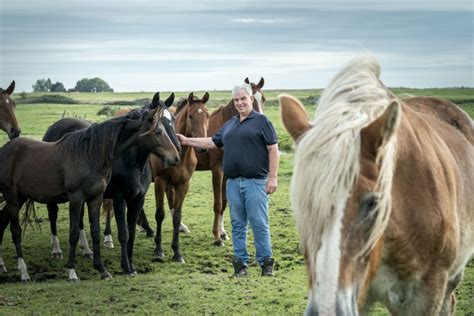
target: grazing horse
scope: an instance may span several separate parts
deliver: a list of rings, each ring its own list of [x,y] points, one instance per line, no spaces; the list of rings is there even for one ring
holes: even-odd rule
[[[211,170],[212,174],[212,181],[214,197],[214,221],[213,226],[214,244],[217,246],[222,246],[224,241],[229,239],[224,228],[224,218],[223,214],[227,205],[225,182],[222,168],[223,150],[218,148],[214,148],[202,153],[197,153],[198,162],[196,170],[200,171],[205,170]],[[230,119],[238,114],[235,108],[233,98],[226,106],[222,106],[212,113],[209,119],[209,127],[206,134],[211,137]],[[248,78],[245,78],[244,82],[251,85],[254,98],[253,109],[258,112],[263,113],[263,107],[265,98],[261,90],[264,84],[264,80],[262,77],[258,84],[250,83]]]
[[[138,215],[142,212],[145,196],[151,181],[151,171],[148,158],[151,152],[148,147],[134,146],[124,153],[113,162],[111,178],[104,193],[104,201],[113,201],[117,213],[116,217],[122,253],[121,267],[129,275],[135,274],[132,262],[132,258],[135,233],[134,223],[136,224]],[[150,109],[163,107],[163,114],[160,120],[166,132],[177,149],[181,152],[181,147],[176,137],[174,120],[167,108],[173,103],[174,93],[163,103],[160,99],[160,94],[156,93],[151,104],[144,107]],[[42,140],[52,142],[62,137],[65,133],[91,126],[88,122],[77,119],[62,119],[51,126]],[[56,224],[58,208],[56,204],[48,204],[48,213],[51,224],[52,242],[53,247],[52,256],[61,258],[62,254],[56,232]],[[83,228],[83,218],[81,216],[79,245],[83,245],[84,255],[88,254],[88,247]],[[125,204],[127,208],[127,221],[125,217]],[[110,220],[108,226],[110,235]],[[127,114],[130,110],[122,114]]]
[[[63,203],[69,200],[70,233],[69,240],[70,246],[67,266],[69,270],[69,280],[78,281],[75,269],[75,255],[79,234],[79,223],[84,203],[87,203],[93,244],[93,263],[103,279],[111,278],[102,263],[100,253],[100,240],[99,213],[103,195],[110,177],[114,160],[135,145],[148,148],[163,157],[164,162],[170,165],[175,164],[179,161],[179,153],[163,129],[160,118],[163,114],[163,107],[150,110],[138,110],[131,112],[126,116],[115,118],[79,131],[69,133],[56,142],[49,143],[26,138],[17,138],[7,143],[0,151],[0,187],[7,204],[0,212],[0,246],[6,226],[10,223],[13,241],[17,252],[18,267],[23,281],[29,280],[28,274],[21,247],[21,229],[19,221],[19,211],[27,199],[43,203]],[[5,269],[3,264],[0,271]]]
[[[295,98],[285,95],[279,96],[283,123],[296,143],[294,170],[291,187],[292,202],[306,262],[310,289],[306,315],[355,315],[368,313],[373,302],[381,302],[393,315],[451,315],[454,311],[454,290],[461,281],[464,268],[474,252],[474,154],[473,121],[459,108],[451,102],[432,98],[397,99],[379,80],[380,66],[373,57],[362,57],[353,60],[337,74],[322,95],[313,122],[309,123],[308,117],[302,105]]]
[[[155,237],[155,247],[154,256],[161,261],[164,257],[164,253],[162,249],[162,223],[165,217],[164,208],[164,196],[166,191],[169,206],[173,220],[173,231],[172,248],[174,252],[173,261],[185,263],[179,249],[179,237],[183,203],[189,188],[189,183],[197,164],[197,158],[193,147],[183,145],[180,162],[177,166],[167,168],[154,156],[151,157],[151,162],[153,177],[155,188],[156,212],[155,216],[157,224],[157,229]],[[209,114],[205,105],[209,98],[209,94],[206,92],[202,99],[198,99],[191,93],[185,101],[178,104],[175,116],[176,118],[176,128],[177,132],[188,137],[206,137],[206,133],[209,121]]]
[[[21,131],[18,125],[14,111],[16,107],[16,103],[11,97],[15,87],[15,81],[12,81],[8,88],[4,90],[0,87],[0,129],[4,130],[7,134],[10,139],[15,138],[19,136]]]

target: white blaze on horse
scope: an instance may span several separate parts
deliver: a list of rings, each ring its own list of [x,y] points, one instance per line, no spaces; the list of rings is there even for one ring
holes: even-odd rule
[[[282,121],[296,143],[295,165],[291,188],[292,202],[306,262],[310,289],[306,315],[355,315],[368,313],[373,302],[380,302],[394,315],[448,315],[453,313],[455,305],[454,290],[461,281],[464,268],[474,253],[474,129],[472,119],[453,103],[439,99],[419,97],[399,100],[379,81],[380,67],[373,57],[361,57],[353,60],[340,71],[323,92],[312,124],[300,102],[289,95],[280,95]]]

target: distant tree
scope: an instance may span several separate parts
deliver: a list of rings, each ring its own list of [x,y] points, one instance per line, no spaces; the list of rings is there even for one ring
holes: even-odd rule
[[[84,78],[80,80],[76,83],[75,90],[79,92],[113,92],[113,89],[109,86],[107,82],[100,78],[96,77],[97,78],[88,79],[90,78]]]
[[[53,84],[52,83],[50,90],[50,92],[66,92],[66,90],[64,86],[61,82],[57,82]]]
[[[41,79],[37,80],[35,84],[32,87],[34,92],[49,92],[51,88],[51,81],[48,77],[48,79]]]

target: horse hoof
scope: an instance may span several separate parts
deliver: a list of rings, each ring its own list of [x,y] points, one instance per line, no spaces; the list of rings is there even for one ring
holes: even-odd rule
[[[80,279],[76,277],[77,278],[70,278],[69,277],[68,282],[75,283],[80,282]]]
[[[52,253],[51,256],[53,259],[63,259],[63,255],[62,252],[58,252],[60,253]]]
[[[180,233],[189,234],[192,232],[187,228],[189,227],[183,226],[185,227],[181,226],[180,225],[180,230],[179,228]]]
[[[128,277],[133,277],[137,276],[137,272],[135,271],[130,272],[128,273]]]
[[[26,277],[22,277],[21,280],[22,283],[29,283],[30,281],[30,277],[28,276]]]
[[[104,248],[111,249],[115,248],[114,247],[114,245],[112,241],[106,241],[108,242],[104,242]]]
[[[173,259],[172,260],[177,263],[184,264],[185,262],[184,258],[181,256],[177,257],[173,257]]]
[[[83,258],[90,259],[94,258],[93,257],[93,254],[91,253],[84,253],[83,256]]]
[[[107,272],[103,272],[101,275],[101,280],[107,280],[105,281],[113,279],[112,275],[109,272],[105,271]]]
[[[5,265],[0,265],[0,273],[7,272],[7,270]]]
[[[215,240],[214,243],[215,246],[220,247],[224,246],[224,244],[223,240]]]

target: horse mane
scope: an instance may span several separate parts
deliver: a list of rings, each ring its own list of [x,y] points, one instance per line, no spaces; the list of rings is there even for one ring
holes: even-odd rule
[[[85,129],[72,132],[66,134],[56,142],[56,147],[69,157],[87,161],[92,164],[97,168],[103,168],[105,164],[111,163],[114,156],[114,149],[119,138],[120,133],[128,119],[127,116],[120,116],[97,124],[93,124],[89,127]]]
[[[311,129],[303,135],[296,149],[295,158],[295,167],[291,185],[292,201],[301,238],[310,266],[315,264],[318,251],[337,220],[341,218],[355,181],[360,173],[359,165],[361,141],[360,130],[379,117],[388,106],[390,101],[394,96],[387,90],[379,79],[380,67],[376,59],[370,56],[353,59],[337,73],[321,96]],[[391,183],[394,167],[395,136],[379,151],[377,159],[381,167],[376,189],[379,195],[378,211],[376,220],[367,242],[360,255],[372,248],[387,226],[391,208]]]

